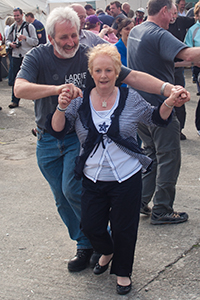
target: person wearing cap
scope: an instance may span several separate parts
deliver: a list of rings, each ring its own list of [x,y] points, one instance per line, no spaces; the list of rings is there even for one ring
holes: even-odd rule
[[[135,16],[134,21],[135,25],[137,25],[141,24],[144,20],[145,9],[143,8],[138,8],[136,11],[136,18]]]
[[[100,35],[95,34],[91,31],[89,30],[85,30],[85,20],[87,16],[86,17],[86,12],[85,8],[80,4],[74,3],[73,4],[69,6],[76,12],[78,16],[80,21],[79,40],[80,43],[83,44],[87,45],[88,47],[92,47],[97,45],[98,44],[106,43],[107,42],[103,39],[98,36]]]
[[[96,14],[101,22],[102,22],[100,30],[102,29],[104,24],[105,24],[111,27],[114,20],[114,19],[115,18],[110,15],[106,14],[103,10],[104,9],[98,9],[96,12]]]
[[[114,44],[118,41],[118,39],[114,33],[113,34],[113,29],[107,25],[104,25],[102,30],[100,32],[100,24],[102,24],[102,23],[99,18],[95,15],[89,15],[85,20],[85,29],[91,31],[97,35],[98,35],[105,40],[111,43],[115,43]]]

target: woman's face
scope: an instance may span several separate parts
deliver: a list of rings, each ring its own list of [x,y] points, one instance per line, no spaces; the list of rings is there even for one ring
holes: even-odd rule
[[[116,69],[115,69],[113,60],[108,56],[107,55],[103,55],[99,54],[93,61],[93,65],[91,74],[94,80],[96,87],[100,89],[108,89],[112,87],[114,87],[116,79],[117,74],[116,73]]]
[[[200,23],[200,8],[197,15],[197,18]]]
[[[134,26],[133,22],[130,23],[130,24],[123,28],[122,29],[120,32],[122,39],[123,40],[127,40],[128,38],[128,34],[129,36],[130,31]]]

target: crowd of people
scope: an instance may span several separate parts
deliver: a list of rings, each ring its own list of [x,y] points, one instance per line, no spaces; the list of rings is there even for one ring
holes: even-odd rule
[[[199,69],[200,47],[191,40],[191,36],[197,40],[200,9],[200,1],[195,5],[194,12],[195,17],[187,17],[185,13],[185,0],[176,0],[176,5],[170,0],[149,0],[145,18],[145,9],[141,7],[134,13],[128,2],[113,1],[104,9],[96,9],[89,4],[83,6],[76,3],[69,6],[55,8],[48,16],[45,27],[31,12],[25,14],[25,22],[23,11],[19,8],[14,9],[12,20],[6,26],[4,40],[10,60],[9,83],[12,87],[12,98],[9,108],[18,108],[20,98],[34,100],[36,127],[31,131],[37,138],[37,147],[36,151],[38,166],[51,188],[59,214],[67,228],[71,239],[77,242],[77,250],[75,255],[68,263],[69,272],[81,271],[90,265],[97,276],[105,272],[111,263],[110,273],[117,276],[117,294],[124,295],[131,291],[132,284],[131,277],[140,213],[150,216],[150,223],[154,225],[178,224],[188,220],[188,213],[174,211],[173,207],[181,161],[180,139],[185,139],[182,130],[185,124],[186,112],[184,104],[190,100],[190,95],[184,86],[184,66],[195,66]],[[196,111],[196,131],[200,134],[200,101]],[[152,209],[149,204],[152,200]],[[198,74],[196,80],[200,81]]]

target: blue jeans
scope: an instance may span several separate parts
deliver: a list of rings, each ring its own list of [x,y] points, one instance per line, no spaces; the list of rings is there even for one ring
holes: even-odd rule
[[[89,241],[80,229],[81,211],[81,197],[82,185],[81,181],[77,181],[74,177],[75,158],[79,153],[79,149],[80,147],[78,139],[75,133],[73,133],[66,135],[64,140],[59,140],[55,138],[48,133],[44,132],[37,127],[38,133],[37,150],[36,150],[38,165],[43,175],[48,182],[54,195],[58,212],[63,221],[67,227],[69,232],[70,238],[77,241],[77,249],[91,249],[92,247]]]
[[[12,84],[13,82],[12,91],[12,102],[18,104],[19,104],[20,98],[17,98],[14,93],[14,85],[15,79],[22,63],[23,59],[23,57],[15,58],[17,57],[12,57]]]

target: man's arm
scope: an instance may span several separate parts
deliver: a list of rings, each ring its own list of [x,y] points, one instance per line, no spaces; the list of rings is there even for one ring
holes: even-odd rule
[[[132,88],[146,92],[156,94],[161,94],[161,89],[164,83],[163,81],[156,78],[148,74],[143,72],[137,71],[132,70],[123,81],[125,83],[132,87]],[[171,89],[175,86],[170,83],[166,85],[163,92],[165,97],[169,97],[171,93]]]
[[[183,60],[187,62],[193,62],[195,65],[195,63],[199,64],[200,60],[200,47],[192,47],[190,48],[185,48],[180,51],[176,56],[178,58]]]
[[[76,87],[72,84],[65,84],[57,86],[55,85],[48,85],[32,83],[26,80],[21,78],[17,78],[15,81],[14,90],[15,96],[19,98],[22,98],[30,100],[36,100],[41,98],[45,98],[50,96],[59,95],[61,92],[63,88],[67,88],[69,91],[70,98],[73,99],[79,96],[82,97],[82,93],[80,89]]]

